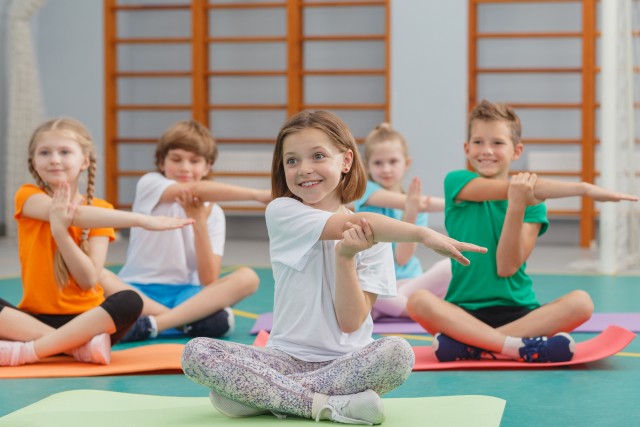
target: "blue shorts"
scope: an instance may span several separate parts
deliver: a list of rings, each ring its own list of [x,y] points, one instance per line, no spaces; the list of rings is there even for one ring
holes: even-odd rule
[[[144,294],[153,300],[169,308],[173,308],[187,300],[203,290],[203,285],[192,285],[188,284],[184,285],[154,284],[146,284],[130,283],[130,285]],[[171,328],[160,333],[159,336],[170,337],[177,335],[182,335],[182,332],[175,328]]]
[[[146,284],[130,283],[131,286],[137,289],[153,300],[169,308],[173,308],[194,296],[203,290],[203,285],[193,285],[189,284],[183,285],[155,284]]]

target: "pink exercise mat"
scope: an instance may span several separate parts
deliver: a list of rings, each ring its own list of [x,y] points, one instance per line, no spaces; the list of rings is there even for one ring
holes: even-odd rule
[[[413,346],[416,359],[413,371],[468,369],[532,369],[549,368],[561,366],[577,365],[600,360],[613,355],[623,350],[635,338],[635,333],[617,326],[609,326],[601,333],[593,338],[576,344],[576,353],[571,361],[555,363],[528,363],[511,360],[473,360],[449,362],[440,362],[436,359],[431,346]],[[269,333],[263,330],[258,333],[253,345],[264,347],[269,337]]]

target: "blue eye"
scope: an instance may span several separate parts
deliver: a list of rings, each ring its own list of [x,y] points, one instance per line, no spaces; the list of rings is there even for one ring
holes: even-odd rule
[[[290,159],[286,159],[285,164],[290,165],[295,164],[296,160],[292,158],[288,158]]]
[[[321,160],[326,156],[322,153],[315,153],[313,157],[315,161],[316,160]]]

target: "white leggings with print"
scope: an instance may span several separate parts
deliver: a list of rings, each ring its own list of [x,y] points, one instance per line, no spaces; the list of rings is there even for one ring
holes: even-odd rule
[[[182,357],[182,368],[187,377],[223,396],[246,405],[281,413],[311,418],[314,393],[320,393],[332,396],[352,394],[371,389],[381,395],[395,389],[407,379],[414,365],[414,353],[408,342],[400,337],[384,337],[359,350],[327,362],[308,362],[297,359],[279,350],[251,346],[208,338],[196,338],[186,344]]]

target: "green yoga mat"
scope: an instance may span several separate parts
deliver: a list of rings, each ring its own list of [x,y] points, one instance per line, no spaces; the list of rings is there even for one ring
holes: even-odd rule
[[[263,426],[292,427],[313,426],[312,421],[298,418],[279,420],[273,416],[266,416],[238,419],[230,419],[215,411],[207,398],[153,396],[93,390],[74,390],[55,394],[0,419],[0,426],[94,427],[109,426],[160,427],[165,426],[196,427],[227,426],[250,427]],[[478,427],[499,426],[506,400],[488,396],[468,395],[462,396],[384,399],[386,419],[382,426],[389,427],[402,427],[418,425],[439,426],[469,426]]]

